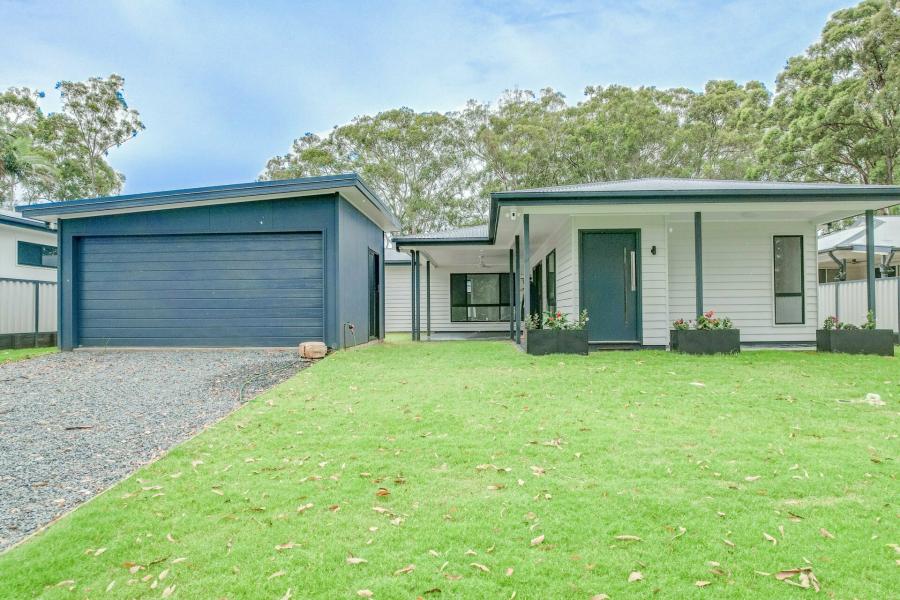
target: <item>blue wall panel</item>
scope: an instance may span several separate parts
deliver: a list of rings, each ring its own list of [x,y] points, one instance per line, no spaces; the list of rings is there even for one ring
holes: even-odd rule
[[[60,270],[60,346],[66,350],[78,345],[98,345],[125,322],[110,319],[134,319],[136,334],[152,329],[154,319],[174,319],[169,332],[174,339],[178,328],[200,345],[222,345],[234,330],[234,324],[215,325],[210,321],[183,328],[177,315],[199,305],[192,301],[203,299],[203,311],[233,311],[229,313],[209,312],[210,319],[223,317],[246,318],[246,345],[281,345],[281,338],[308,336],[316,326],[327,345],[337,348],[341,343],[341,323],[352,319],[365,328],[364,313],[357,317],[356,300],[349,302],[345,313],[339,313],[339,279],[351,294],[364,297],[365,277],[357,285],[355,272],[366,269],[367,254],[356,251],[359,243],[381,248],[381,230],[336,194],[310,198],[267,200],[73,219],[60,222],[61,265]],[[248,233],[311,233],[319,236],[289,236],[291,243],[278,236],[261,236],[250,242],[250,236],[231,236],[227,245],[218,244],[214,234],[244,234]],[[143,343],[141,335],[121,336],[120,345],[166,345]],[[256,249],[257,257],[239,268],[249,245]],[[228,299],[210,293],[218,286],[230,289]],[[130,307],[149,312],[145,315],[114,313]],[[309,316],[309,309],[324,312],[324,320]],[[355,241],[338,241],[345,234],[360,237]],[[285,305],[296,313],[292,318],[282,311]],[[294,319],[279,325],[265,326],[280,319]],[[314,282],[317,272],[323,283],[317,288]],[[340,231],[338,212],[347,232]],[[170,235],[165,238],[144,237]]]

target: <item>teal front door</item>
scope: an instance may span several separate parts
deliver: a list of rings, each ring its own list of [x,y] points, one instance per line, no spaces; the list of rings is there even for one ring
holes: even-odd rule
[[[638,232],[629,230],[615,231],[582,231],[580,237],[580,290],[581,308],[588,310],[588,338],[590,342],[603,343],[640,343],[639,271]]]

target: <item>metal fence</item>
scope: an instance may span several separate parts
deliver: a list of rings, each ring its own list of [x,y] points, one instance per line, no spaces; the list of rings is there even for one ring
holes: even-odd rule
[[[827,316],[836,316],[842,321],[859,325],[865,322],[868,310],[866,280],[858,280],[820,284],[818,291],[818,313],[822,322]],[[878,328],[891,329],[900,333],[900,278],[888,278],[876,279],[876,319]]]
[[[52,345],[55,341],[57,326],[57,283],[32,280],[0,278],[0,347],[18,347],[36,345]]]

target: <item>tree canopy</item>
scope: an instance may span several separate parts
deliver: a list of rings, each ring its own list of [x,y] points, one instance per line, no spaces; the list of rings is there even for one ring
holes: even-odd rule
[[[45,93],[23,88],[11,88],[0,94],[0,189],[5,204],[27,203],[40,199],[64,200],[82,197],[107,195],[121,191],[125,177],[113,169],[107,160],[108,152],[136,136],[144,127],[136,110],[128,107],[124,95],[124,77],[114,74],[106,78],[95,77],[83,82],[60,81],[56,86],[62,101],[62,110],[57,113],[44,114],[38,103]]]
[[[557,90],[510,90],[495,103],[469,102],[463,110],[442,114],[401,108],[358,118],[321,136],[307,134],[295,141],[289,153],[270,159],[262,178],[274,179],[357,170],[393,206],[405,233],[482,223],[489,193],[498,190],[653,176],[875,183],[897,183],[900,178],[897,162],[900,149],[900,17],[899,0],[865,0],[857,6],[833,13],[819,39],[802,55],[789,58],[772,94],[761,81],[710,80],[700,92],[682,88],[587,86],[581,99],[573,103]]]

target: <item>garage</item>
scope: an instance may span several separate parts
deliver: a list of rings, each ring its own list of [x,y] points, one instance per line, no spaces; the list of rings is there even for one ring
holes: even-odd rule
[[[299,341],[324,340],[324,279],[322,237],[319,233],[250,234],[88,237],[79,244],[77,272],[78,340],[85,346],[289,346]]]
[[[384,333],[383,264],[385,234],[398,230],[399,223],[383,202],[354,174],[348,174],[198,188],[30,205],[23,210],[34,218],[58,224],[59,250],[59,343],[61,349],[131,347],[289,347],[305,341],[323,341],[331,348],[341,348],[381,339]]]

